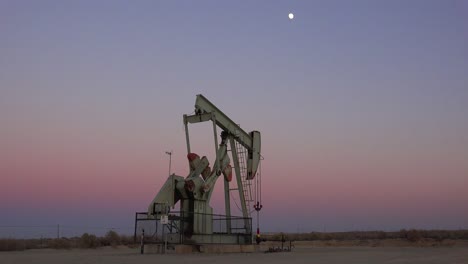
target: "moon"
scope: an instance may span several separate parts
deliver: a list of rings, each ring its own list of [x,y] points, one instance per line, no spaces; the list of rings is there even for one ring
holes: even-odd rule
[[[294,14],[293,13],[289,13],[288,17],[289,17],[290,20],[293,20],[294,18]]]

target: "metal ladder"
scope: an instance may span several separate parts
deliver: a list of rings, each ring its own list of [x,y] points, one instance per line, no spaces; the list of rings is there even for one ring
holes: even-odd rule
[[[245,148],[240,144],[236,141],[236,150],[238,155],[240,171],[244,197],[246,204],[247,210],[250,215],[250,203],[253,202],[252,190],[251,185],[252,187],[252,182],[251,180],[247,180],[247,152]]]

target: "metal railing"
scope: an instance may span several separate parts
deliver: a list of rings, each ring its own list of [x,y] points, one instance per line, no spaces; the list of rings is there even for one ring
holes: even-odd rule
[[[179,211],[168,213],[168,224],[162,225],[158,214],[155,218],[148,218],[147,212],[137,212],[135,215],[135,223],[134,238],[137,242],[143,234],[145,243],[161,243],[167,239],[165,236],[169,236],[169,243],[177,244],[192,243],[192,235],[208,237],[209,235],[217,239],[207,239],[205,243],[222,243],[224,236],[236,237],[240,241],[245,241],[251,239],[252,235],[252,219],[243,217],[212,214],[192,213],[186,213]],[[210,232],[201,232],[193,233],[194,216],[203,221],[201,222],[210,221],[209,225],[211,226]]]

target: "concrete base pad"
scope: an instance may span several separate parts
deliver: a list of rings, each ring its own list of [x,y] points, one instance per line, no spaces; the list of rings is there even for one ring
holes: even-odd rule
[[[199,252],[208,253],[252,253],[257,251],[256,249],[256,245],[232,245],[212,244],[206,244],[202,245],[199,245]]]
[[[247,245],[225,244],[200,244],[198,245],[168,245],[168,250],[167,248],[166,253],[172,254],[174,253],[178,254],[197,253],[251,253],[256,252],[260,250],[258,245]],[[164,254],[164,245],[160,244],[145,244],[144,247],[144,254]]]

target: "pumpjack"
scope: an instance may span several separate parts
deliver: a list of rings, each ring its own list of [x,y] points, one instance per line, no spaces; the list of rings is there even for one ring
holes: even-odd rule
[[[205,97],[200,94],[196,96],[195,109],[195,114],[182,116],[185,127],[188,163],[190,170],[189,174],[185,177],[172,174],[168,178],[148,207],[148,218],[160,220],[169,216],[169,220],[173,220],[174,225],[180,236],[171,239],[181,239],[177,242],[205,243],[252,244],[252,226],[250,214],[250,202],[257,211],[257,222],[260,203],[257,184],[260,176],[256,177],[261,159],[261,139],[260,132],[255,130],[248,133],[232,120]],[[189,129],[190,124],[210,121],[213,125],[214,141],[216,156],[212,169],[206,156],[201,157],[191,151]],[[213,229],[213,208],[209,205],[217,179],[222,178],[224,185],[225,213],[222,232]],[[232,225],[233,218],[231,214],[231,193],[234,191],[238,192],[242,214],[241,220],[242,224],[241,228]],[[171,216],[170,209],[175,207],[178,202],[181,210],[177,216]],[[232,188],[233,169],[235,173],[236,187]],[[220,142],[218,145],[218,128],[220,128]],[[257,238],[260,232],[257,225]],[[244,232],[237,232],[240,228]],[[251,193],[256,190],[255,195]]]

